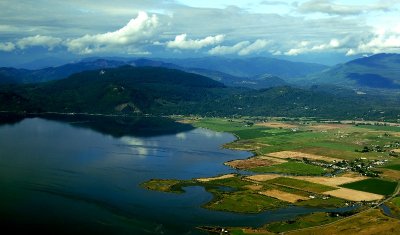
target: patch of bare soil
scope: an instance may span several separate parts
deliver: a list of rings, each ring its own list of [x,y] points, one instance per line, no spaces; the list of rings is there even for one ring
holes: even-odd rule
[[[259,126],[273,128],[282,128],[286,129],[297,128],[298,126],[293,124],[278,122],[260,122],[262,123],[257,123],[254,125]]]
[[[243,186],[246,188],[254,191],[258,191],[262,189],[262,185],[251,184],[253,185],[249,185]]]
[[[278,200],[294,203],[300,200],[308,200],[309,198],[286,192],[285,192],[278,190],[270,190],[266,191],[260,192],[260,194],[278,199]]]
[[[274,179],[280,177],[281,177],[281,175],[275,174],[260,174],[258,175],[252,175],[245,178],[246,179],[253,181],[260,181],[260,182],[269,180]]]
[[[257,167],[269,166],[283,163],[288,161],[280,159],[273,158],[266,156],[258,156],[256,157],[252,157],[247,159],[241,160],[235,160],[227,162],[224,164],[233,168],[240,169],[249,169]]]
[[[350,125],[340,124],[320,124],[316,125],[311,125],[307,127],[310,128],[314,130],[321,131],[326,131],[330,130],[341,129],[348,128],[349,126]]]
[[[358,181],[366,179],[368,177],[361,176],[357,175],[359,176],[347,176],[327,177],[319,177],[303,176],[289,177],[292,178],[307,181],[313,183],[321,184],[329,186],[333,186],[333,187],[344,184]]]
[[[284,159],[288,158],[293,159],[297,159],[301,160],[301,159],[305,158],[313,160],[317,160],[330,162],[337,161],[341,161],[341,159],[323,156],[321,155],[310,154],[306,153],[291,151],[283,151],[279,152],[269,153],[268,156],[272,156],[272,157]]]
[[[228,174],[224,175],[215,177],[205,178],[201,178],[195,179],[198,181],[203,182],[207,182],[215,180],[225,179],[234,177],[236,175],[234,174]]]
[[[344,199],[352,201],[371,201],[380,200],[384,198],[384,196],[376,194],[350,189],[344,188],[340,188],[340,189],[329,191],[322,193],[324,194]]]
[[[389,169],[379,169],[379,171],[383,171],[382,172],[381,176],[385,178],[391,179],[399,181],[400,179],[400,171]]]

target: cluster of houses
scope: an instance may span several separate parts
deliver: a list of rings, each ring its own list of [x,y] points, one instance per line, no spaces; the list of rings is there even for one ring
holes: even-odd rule
[[[319,166],[331,170],[330,176],[333,176],[348,171],[358,172],[362,175],[370,177],[378,177],[380,173],[372,169],[375,167],[385,165],[388,160],[368,160],[365,158],[359,158],[352,161],[343,160],[341,161],[335,161],[331,163],[324,162],[320,161],[311,160],[306,158],[302,158],[304,163]]]

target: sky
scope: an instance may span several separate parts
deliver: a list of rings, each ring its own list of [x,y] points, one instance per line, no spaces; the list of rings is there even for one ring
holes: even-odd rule
[[[400,0],[296,0],[165,0],[34,0],[0,0],[0,66],[16,65],[35,60],[48,58],[71,59],[89,57],[178,57],[182,58],[189,57],[223,56],[228,57],[250,57],[265,56],[328,64],[340,63],[351,59],[378,53],[400,53]]]

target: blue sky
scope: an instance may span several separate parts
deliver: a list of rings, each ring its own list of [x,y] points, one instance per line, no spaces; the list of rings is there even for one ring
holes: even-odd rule
[[[400,0],[367,0],[363,1],[347,0],[300,0],[296,1],[268,0],[118,0],[111,1],[107,0],[35,0],[1,0],[0,9],[0,66],[12,65],[46,57],[65,58],[78,58],[96,56],[151,57],[188,57],[211,56],[241,57],[258,56],[271,56],[295,60],[302,60],[332,64],[353,58],[378,53],[400,53]]]

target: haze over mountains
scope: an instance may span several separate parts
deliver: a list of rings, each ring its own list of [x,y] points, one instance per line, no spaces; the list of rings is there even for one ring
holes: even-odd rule
[[[327,66],[309,63],[294,62],[269,58],[260,58],[232,59],[220,57],[204,57],[206,58],[186,59],[153,59],[155,60],[146,59],[124,60],[116,58],[113,60],[96,58],[92,60],[85,60],[56,67],[52,67],[36,70],[19,69],[9,68],[0,68],[0,83],[30,83],[50,81],[65,78],[74,73],[89,70],[105,68],[113,68],[125,65],[137,66],[141,67],[146,66],[172,68],[207,76],[222,82],[227,85],[248,87],[255,88],[264,88],[286,84],[286,82],[280,78],[302,77],[308,74],[318,72],[327,68]]]
[[[373,56],[357,59],[344,64],[337,65],[325,71],[311,75],[304,79],[303,81],[315,84],[327,84],[339,86],[354,87],[375,88],[398,89],[400,88],[400,54],[378,54]]]
[[[62,79],[78,72],[106,68],[114,68],[126,65],[141,67],[145,66],[171,68],[205,76],[221,82],[228,86],[246,87],[257,89],[286,85],[290,84],[303,86],[322,85],[340,86],[350,88],[371,88],[396,89],[400,88],[400,55],[396,54],[378,54],[372,56],[357,59],[344,64],[340,64],[332,67],[318,64],[287,61],[278,59],[257,57],[236,59],[221,57],[210,57],[186,59],[133,59],[131,60],[119,58],[106,59],[98,58],[86,59],[79,62],[66,64],[61,66],[51,67],[35,70],[8,68],[0,68],[0,84],[23,83],[30,83],[43,82]]]

